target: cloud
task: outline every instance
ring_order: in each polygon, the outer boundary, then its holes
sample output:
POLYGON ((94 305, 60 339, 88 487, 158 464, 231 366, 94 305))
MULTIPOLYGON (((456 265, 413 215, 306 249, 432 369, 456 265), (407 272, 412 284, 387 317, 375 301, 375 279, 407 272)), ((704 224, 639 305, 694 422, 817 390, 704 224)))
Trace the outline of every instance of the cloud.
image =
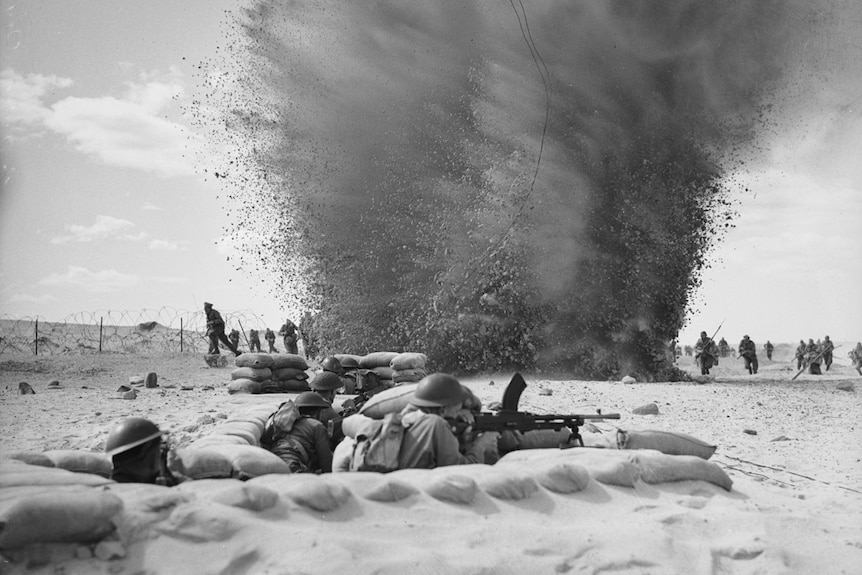
POLYGON ((165 240, 153 240, 148 244, 149 249, 153 250, 162 251, 177 251, 179 248, 179 244, 165 240))
POLYGON ((30 74, 23 76, 11 69, 6 68, 0 72, 0 112, 2 112, 3 123, 9 126, 29 127, 44 123, 53 112, 42 103, 49 90, 57 88, 69 88, 74 82, 70 79, 52 75, 30 74))
MULTIPOLYGON (((66 273, 53 273, 39 281, 39 285, 54 287, 79 289, 91 293, 108 293, 131 289, 144 284, 144 278, 135 274, 127 274, 114 270, 91 271, 86 268, 77 266, 68 266, 66 273)), ((186 283, 186 278, 163 276, 147 276, 146 281, 172 285, 186 283)))
POLYGON ((13 70, 7 69, 2 72, 2 109, 6 125, 31 131, 36 127, 44 127, 66 138, 78 151, 109 165, 152 172, 165 177, 187 176, 195 174, 193 162, 201 139, 182 124, 165 119, 175 102, 184 92, 176 71, 172 71, 169 77, 160 81, 145 76, 140 82, 128 82, 122 96, 81 97, 69 96, 48 105, 44 102, 50 88, 72 86, 70 79, 34 74, 22 76, 13 70))
POLYGON ((163 211, 163 208, 154 204, 150 202, 146 202, 142 207, 141 209, 147 211, 163 211))
POLYGON ((91 242, 110 238, 131 241, 144 241, 148 236, 144 231, 136 234, 125 233, 136 225, 131 221, 104 215, 97 215, 93 224, 89 226, 79 225, 66 225, 65 228, 69 235, 57 236, 51 239, 51 244, 64 244, 71 241, 80 242, 91 242))

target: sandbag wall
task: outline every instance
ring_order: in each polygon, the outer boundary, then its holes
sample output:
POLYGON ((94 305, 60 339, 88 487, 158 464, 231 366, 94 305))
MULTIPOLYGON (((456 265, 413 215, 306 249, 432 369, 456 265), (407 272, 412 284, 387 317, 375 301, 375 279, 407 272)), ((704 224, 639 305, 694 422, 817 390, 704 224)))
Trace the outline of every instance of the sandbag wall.
POLYGON ((248 393, 252 394, 269 393, 296 393, 308 390, 308 364, 302 356, 289 354, 245 353, 235 359, 236 367, 231 374, 232 381, 228 386, 228 393, 248 393))

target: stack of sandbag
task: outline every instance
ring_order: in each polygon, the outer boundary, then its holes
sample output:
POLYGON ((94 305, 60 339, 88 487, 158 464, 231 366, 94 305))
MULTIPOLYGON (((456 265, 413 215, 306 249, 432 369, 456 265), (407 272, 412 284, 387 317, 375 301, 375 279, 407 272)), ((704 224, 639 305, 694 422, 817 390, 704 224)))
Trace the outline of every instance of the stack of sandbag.
POLYGON ((300 355, 284 353, 269 356, 273 359, 271 381, 263 385, 263 393, 295 393, 309 390, 308 381, 309 375, 306 371, 309 367, 305 359, 300 355))
POLYGON ((228 387, 228 392, 232 394, 237 393, 248 393, 255 394, 262 393, 262 383, 271 379, 272 373, 273 358, 270 354, 258 353, 244 353, 236 358, 235 363, 236 367, 231 374, 232 381, 228 387))
POLYGON ((400 354, 396 352, 373 352, 359 358, 359 368, 375 372, 383 386, 389 387, 393 387, 395 384, 393 380, 394 371, 390 366, 391 361, 400 354))
POLYGON ((398 386, 407 383, 417 383, 427 375, 426 369, 427 357, 424 353, 406 352, 397 355, 390 360, 389 366, 392 370, 392 375, 393 385, 398 386))

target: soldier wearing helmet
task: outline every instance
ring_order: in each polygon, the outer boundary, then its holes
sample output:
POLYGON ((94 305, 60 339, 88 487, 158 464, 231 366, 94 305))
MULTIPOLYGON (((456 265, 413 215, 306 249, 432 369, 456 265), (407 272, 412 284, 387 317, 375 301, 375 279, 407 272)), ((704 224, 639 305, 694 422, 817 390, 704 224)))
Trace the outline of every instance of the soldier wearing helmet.
POLYGON ((159 484, 171 486, 178 482, 170 472, 166 463, 168 447, 162 440, 162 432, 152 421, 138 417, 130 417, 117 424, 109 433, 106 443, 105 449, 112 462, 113 468, 111 479, 121 483, 144 483, 159 484))
POLYGON ((758 361, 756 353, 756 344, 750 339, 748 335, 744 335, 739 345, 739 356, 743 358, 745 363, 745 369, 752 375, 757 373, 758 369, 758 361))
POLYGON ((262 444, 288 464, 292 473, 327 473, 332 471, 332 453, 325 425, 319 420, 323 411, 331 408, 328 402, 316 393, 308 391, 298 395, 294 401, 295 406, 299 412, 299 416, 289 429, 280 429, 272 426, 273 418, 268 421, 261 440, 262 444))
POLYGON ((312 393, 316 394, 326 402, 326 406, 317 417, 326 427, 330 442, 331 449, 333 449, 344 437, 341 427, 341 422, 343 418, 342 414, 333 407, 336 395, 343 385, 342 379, 332 371, 323 371, 316 374, 309 384, 312 393))
MULTIPOLYGON (((474 397, 454 376, 442 373, 433 373, 422 379, 418 384, 410 405, 402 413, 402 421, 405 428, 399 455, 399 468, 431 468, 461 464, 485 463, 487 451, 495 452, 499 433, 484 433, 463 447, 454 433, 454 421, 469 424, 472 420, 472 413, 464 407, 473 403, 474 397)), ((468 424, 463 434, 469 435, 471 431, 468 424)))

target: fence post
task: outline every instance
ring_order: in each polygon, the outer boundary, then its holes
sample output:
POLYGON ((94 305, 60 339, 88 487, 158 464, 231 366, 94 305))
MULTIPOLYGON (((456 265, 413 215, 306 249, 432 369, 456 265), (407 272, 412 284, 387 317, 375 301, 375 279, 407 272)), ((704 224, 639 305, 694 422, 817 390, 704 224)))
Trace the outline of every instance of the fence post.
POLYGON ((37 316, 35 323, 35 355, 38 355, 38 342, 39 338, 38 333, 38 318, 37 316))
POLYGON ((184 318, 180 317, 180 348, 181 354, 183 351, 183 319, 184 318))
POLYGON ((102 343, 103 323, 103 317, 100 317, 100 321, 99 342, 99 353, 103 352, 102 351, 102 343))

